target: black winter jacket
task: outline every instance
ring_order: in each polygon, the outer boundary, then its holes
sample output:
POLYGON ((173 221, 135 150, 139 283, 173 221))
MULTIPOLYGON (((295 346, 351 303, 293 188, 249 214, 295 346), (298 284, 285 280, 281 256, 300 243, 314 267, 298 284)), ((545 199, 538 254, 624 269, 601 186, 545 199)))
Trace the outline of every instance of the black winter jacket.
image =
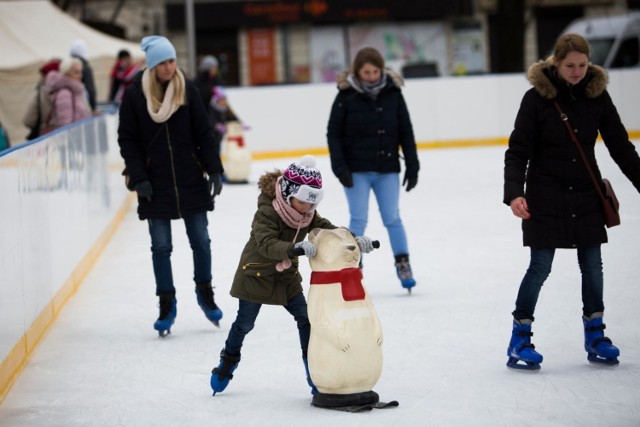
POLYGON ((606 89, 608 74, 601 67, 590 65, 586 77, 578 84, 570 86, 560 80, 551 60, 536 62, 528 70, 528 78, 533 86, 523 97, 505 155, 503 202, 508 205, 515 197, 524 196, 527 201, 531 218, 522 222, 524 245, 537 248, 574 248, 578 246, 598 244, 607 242, 601 203, 594 186, 571 138, 553 103, 555 98, 574 129, 592 168, 597 177, 601 177, 595 157, 594 147, 599 132, 611 156, 635 187, 640 190, 640 159, 622 123, 615 107, 606 89))
POLYGON ((409 113, 401 91, 402 79, 396 74, 388 70, 387 83, 375 100, 352 86, 347 79, 349 72, 345 71, 338 76, 337 80, 339 92, 333 103, 328 124, 327 136, 333 173, 338 177, 346 172, 374 172, 383 173, 400 172, 399 151, 401 147, 404 157, 407 176, 418 176, 419 166, 416 145, 409 113))
POLYGON ((169 119, 162 123, 157 123, 152 120, 147 110, 146 100, 142 89, 141 72, 134 82, 125 92, 119 112, 119 124, 118 133, 120 150, 133 185, 146 180, 150 181, 153 194, 150 202, 143 198, 138 198, 138 214, 140 219, 174 219, 187 217, 195 213, 213 210, 213 204, 206 174, 223 173, 223 168, 219 155, 219 151, 198 90, 192 82, 186 80, 186 104, 177 109, 169 119))

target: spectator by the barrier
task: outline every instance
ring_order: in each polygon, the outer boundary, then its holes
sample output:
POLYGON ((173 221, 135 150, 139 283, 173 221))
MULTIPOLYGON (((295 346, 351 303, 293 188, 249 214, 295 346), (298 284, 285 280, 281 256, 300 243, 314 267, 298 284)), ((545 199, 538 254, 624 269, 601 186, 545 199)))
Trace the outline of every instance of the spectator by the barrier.
POLYGON ((36 86, 35 91, 29 103, 22 121, 25 126, 31 130, 27 136, 26 140, 32 140, 44 133, 46 122, 51 110, 51 95, 49 91, 45 89, 45 80, 48 74, 52 71, 59 71, 60 63, 60 59, 54 58, 45 63, 39 70, 40 78, 36 86))
POLYGON ((205 108, 209 109, 214 88, 223 84, 222 80, 219 74, 219 63, 215 56, 209 55, 205 55, 199 63, 198 72, 195 81, 200 92, 205 108))
POLYGON ((70 49, 70 56, 77 58, 82 62, 82 75, 81 80, 84 85, 91 112, 97 112, 97 107, 96 88, 94 78, 94 73, 89 61, 87 42, 83 39, 77 39, 72 42, 70 49))
POLYGON ((233 121, 240 121, 240 120, 231 107, 225 90, 222 86, 216 86, 213 90, 210 104, 211 110, 211 122, 217 136, 217 140, 221 143, 227 131, 226 123, 233 121))
POLYGON ((45 87, 51 97, 51 110, 47 117, 45 127, 43 131, 45 133, 91 116, 91 112, 87 103, 85 95, 85 87, 81 80, 82 76, 82 62, 77 58, 68 57, 62 60, 59 66, 59 71, 52 71, 46 76, 45 87))
POLYGON ((139 70, 139 64, 135 63, 129 51, 125 49, 118 51, 117 59, 111 71, 110 78, 110 90, 109 101, 115 104, 119 104, 126 88, 130 86, 135 76, 139 70))
POLYGON ((406 191, 413 189, 418 181, 419 163, 411 120, 401 89, 403 82, 399 75, 386 67, 383 57, 376 49, 368 47, 360 50, 356 55, 351 68, 337 75, 338 92, 331 109, 327 133, 332 169, 344 187, 351 217, 349 229, 358 235, 363 235, 368 221, 369 197, 372 190, 376 198, 383 223, 387 230, 395 260, 396 271, 403 287, 409 289, 416 285, 409 260, 409 251, 406 232, 400 216, 399 204, 400 188, 400 149, 404 158, 405 170, 402 185, 406 185, 406 191))
POLYGON ((193 251, 195 291, 198 303, 209 320, 217 325, 223 314, 215 303, 212 285, 211 254, 207 212, 213 210, 215 197, 221 192, 223 167, 216 142, 197 88, 194 84, 186 79, 183 72, 177 68, 175 48, 167 38, 159 36, 149 36, 142 39, 141 48, 145 53, 148 68, 138 75, 131 86, 125 91, 119 111, 118 141, 131 183, 138 196, 138 213, 140 220, 148 220, 156 293, 160 302, 160 312, 154 327, 162 337, 169 332, 177 313, 177 303, 170 258, 172 251, 171 220, 182 219, 193 251))
MULTIPOLYGON (((198 73, 195 79, 195 82, 200 92, 201 98, 206 110, 211 125, 215 131, 216 121, 215 113, 212 106, 215 88, 220 86, 223 84, 219 73, 219 62, 213 55, 208 55, 203 57, 199 64, 198 73)), ((219 142, 222 137, 219 132, 216 132, 219 142)))

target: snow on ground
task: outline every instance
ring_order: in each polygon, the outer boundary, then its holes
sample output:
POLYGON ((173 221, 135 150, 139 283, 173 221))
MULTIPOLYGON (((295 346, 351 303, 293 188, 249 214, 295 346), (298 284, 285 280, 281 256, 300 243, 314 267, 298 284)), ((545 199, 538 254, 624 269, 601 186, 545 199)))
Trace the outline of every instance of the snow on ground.
MULTIPOLYGON (((610 244, 603 246, 607 334, 621 350, 619 368, 595 367, 587 363, 582 341, 580 281, 575 251, 558 250, 551 275, 541 293, 534 327, 536 348, 545 356, 541 372, 534 374, 510 371, 505 366, 513 306, 518 286, 528 262, 528 249, 521 247, 520 223, 501 202, 503 147, 420 151, 422 170, 417 188, 401 196, 401 213, 409 235, 412 263, 418 284, 411 296, 401 289, 393 267, 393 256, 375 204, 372 200, 369 227, 366 234, 381 241, 382 247, 365 257, 365 284, 377 309, 385 333, 383 374, 374 389, 383 400, 399 400, 400 407, 352 415, 313 407, 300 355, 295 322, 282 307, 265 306, 243 347, 242 360, 228 389, 212 398, 209 379, 237 309, 237 301, 227 294, 240 253, 245 243, 256 204, 258 176, 266 170, 286 167, 293 159, 254 161, 250 185, 226 185, 210 218, 216 299, 225 313, 219 330, 211 325, 198 308, 193 290, 191 253, 181 222, 174 222, 174 277, 178 291, 178 316, 171 335, 161 340, 152 328, 157 308, 146 223, 138 221, 134 206, 76 295, 71 299, 0 407, 0 426, 52 426, 354 426, 640 426, 640 337, 633 322, 640 302, 639 264, 640 197, 599 144, 599 157, 604 176, 611 179, 621 201, 622 226, 609 230, 610 244)), ((318 165, 324 174, 326 193, 318 211, 337 225, 349 225, 346 201, 339 183, 331 174, 328 157, 318 157, 318 165)), ((302 274, 308 281, 309 267, 303 258, 302 274)))

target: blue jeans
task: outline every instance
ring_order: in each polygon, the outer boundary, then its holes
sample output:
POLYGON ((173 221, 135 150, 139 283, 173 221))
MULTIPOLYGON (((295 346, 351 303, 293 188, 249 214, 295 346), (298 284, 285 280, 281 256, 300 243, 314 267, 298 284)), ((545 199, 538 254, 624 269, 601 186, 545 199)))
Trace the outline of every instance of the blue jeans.
MULTIPOLYGON (((236 318, 231 327, 229 334, 225 343, 225 353, 235 356, 239 356, 245 337, 254 327, 256 319, 263 304, 259 304, 240 299, 239 302, 239 307, 236 318)), ((307 302, 302 292, 292 298, 284 307, 294 318, 297 324, 303 359, 306 358, 310 335, 310 325, 307 312, 307 302)))
MULTIPOLYGON (((151 246, 153 266, 156 283, 156 295, 164 293, 175 293, 170 259, 173 247, 172 245, 171 220, 159 219, 149 219, 148 222, 151 239, 151 246)), ((208 233, 208 223, 207 212, 205 211, 193 215, 184 219, 185 227, 193 254, 194 268, 194 282, 199 283, 211 282, 212 277, 211 270, 211 258, 210 239, 208 233)))
MULTIPOLYGON (((514 318, 518 320, 525 319, 535 320, 533 316, 541 288, 550 273, 556 249, 541 249, 531 248, 531 255, 530 264, 520 286, 516 302, 516 309, 512 313, 514 318)), ((583 315, 588 316, 594 313, 604 311, 603 294, 603 273, 601 253, 601 246, 599 244, 583 247, 577 247, 577 253, 579 266, 582 278, 583 315)))
POLYGON ((350 222, 349 229, 358 236, 364 235, 368 220, 369 196, 372 188, 376 198, 383 224, 387 230, 394 255, 409 254, 405 230, 400 217, 399 206, 399 200, 400 186, 398 173, 357 172, 352 174, 353 184, 352 188, 345 188, 350 214, 350 222))

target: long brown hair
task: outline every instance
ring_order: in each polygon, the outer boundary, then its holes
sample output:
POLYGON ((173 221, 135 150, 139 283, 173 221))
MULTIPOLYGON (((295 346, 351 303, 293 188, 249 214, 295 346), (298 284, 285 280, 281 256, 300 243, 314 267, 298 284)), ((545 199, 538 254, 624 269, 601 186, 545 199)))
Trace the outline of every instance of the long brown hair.
POLYGON ((367 63, 369 63, 382 70, 385 66, 385 62, 382 56, 379 51, 374 48, 370 47, 365 47, 358 51, 354 59, 352 67, 354 74, 357 76, 361 68, 367 63))
POLYGON ((556 63, 565 59, 570 52, 578 52, 586 55, 588 60, 590 56, 590 46, 587 40, 583 37, 577 34, 569 33, 560 36, 557 40, 554 49, 554 58, 556 63))

